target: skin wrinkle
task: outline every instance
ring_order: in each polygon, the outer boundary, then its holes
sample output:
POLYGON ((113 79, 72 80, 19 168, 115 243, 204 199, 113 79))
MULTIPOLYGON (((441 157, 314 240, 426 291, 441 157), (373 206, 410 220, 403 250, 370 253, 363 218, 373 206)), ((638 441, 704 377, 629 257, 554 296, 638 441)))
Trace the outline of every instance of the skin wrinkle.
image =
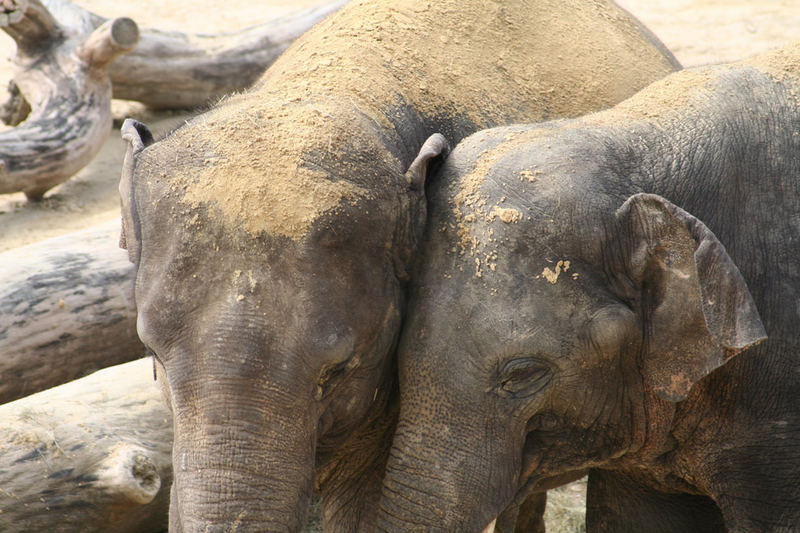
POLYGON ((405 484, 402 479, 397 479, 395 483, 391 486, 384 486, 384 491, 396 496, 392 501, 392 511, 396 510, 405 511, 405 513, 396 513, 401 517, 405 514, 422 517, 426 513, 437 513, 437 508, 428 505, 429 502, 439 498, 438 493, 427 493, 413 485, 405 484), (424 509, 424 513, 419 511, 424 509))
MULTIPOLYGON (((591 459, 607 466, 623 468, 643 467, 652 469, 647 480, 660 490, 686 491, 711 495, 719 501, 725 487, 736 483, 735 472, 728 469, 722 471, 732 474, 711 480, 707 478, 711 465, 747 464, 754 462, 746 457, 735 457, 727 450, 712 458, 704 449, 692 450, 685 448, 687 442, 724 442, 723 438, 709 437, 705 416, 718 417, 708 419, 727 422, 717 427, 719 437, 730 436, 733 426, 744 428, 748 422, 759 422, 759 413, 754 409, 748 413, 756 405, 763 409, 774 409, 776 391, 771 388, 763 393, 750 391, 754 405, 733 396, 737 391, 717 386, 724 383, 726 373, 737 371, 740 376, 752 376, 763 381, 763 371, 757 371, 756 362, 766 354, 749 352, 737 356, 729 366, 721 368, 697 384, 686 401, 676 404, 654 399, 641 400, 644 395, 652 394, 645 375, 639 373, 642 361, 658 348, 647 344, 655 332, 647 328, 647 315, 643 319, 642 347, 631 347, 630 353, 619 359, 615 365, 625 385, 607 393, 612 399, 588 395, 575 408, 585 413, 588 427, 601 427, 618 414, 622 414, 620 423, 604 438, 615 446, 604 444, 602 435, 591 433, 576 441, 579 446, 596 447, 599 454, 591 459), (738 407, 729 419, 726 414, 731 408, 717 409, 717 402, 733 404, 738 407), (676 451, 692 456, 691 464, 682 465, 676 451), (630 455, 610 463, 605 461, 622 453, 630 455), (614 452, 603 456, 605 447, 613 448, 614 452), (598 411, 591 406, 599 403, 603 408, 598 411), (710 398, 717 398, 714 404, 708 403, 710 398), (629 377, 638 374, 637 380, 629 377), (636 383, 629 388, 627 383, 636 383)), ((637 139, 627 136, 624 129, 608 128, 602 135, 617 136, 623 144, 620 148, 652 146, 653 150, 642 155, 635 165, 651 170, 656 177, 650 190, 669 198, 685 200, 687 210, 691 212, 702 208, 703 219, 725 244, 749 282, 761 287, 762 292, 775 294, 759 302, 759 310, 766 301, 767 314, 782 308, 777 299, 780 294, 792 293, 765 289, 760 280, 745 271, 752 268, 748 263, 776 265, 776 254, 766 255, 766 251, 775 248, 768 242, 757 247, 752 246, 747 235, 740 240, 723 221, 731 217, 731 210, 703 208, 701 202, 704 196, 714 205, 736 206, 734 211, 746 220, 757 220, 758 211, 753 209, 752 205, 781 205, 776 199, 770 202, 762 197, 782 194, 786 197, 788 190, 797 188, 796 179, 784 185, 776 180, 782 176, 764 176, 762 157, 772 157, 766 152, 747 156, 745 146, 757 147, 761 141, 770 137, 770 124, 765 124, 743 108, 752 104, 749 100, 741 104, 736 100, 736 107, 723 109, 725 115, 734 121, 721 121, 701 106, 715 104, 698 102, 686 107, 675 105, 677 109, 687 112, 682 116, 655 116, 657 125, 652 128, 636 126, 637 139), (755 196, 742 195, 747 180, 765 180, 755 196), (663 141, 663 131, 679 130, 672 141, 663 141), (705 147, 695 144, 697 136, 714 140, 705 147), (693 178, 704 185, 697 193, 691 192, 693 178), (669 172, 677 172, 686 179, 670 181, 669 172), (765 255, 763 259, 750 260, 754 250, 765 255), (752 123, 757 125, 745 135, 745 125, 752 123)), ((461 292, 467 293, 474 287, 482 286, 486 291, 477 293, 486 299, 476 298, 478 302, 491 301, 493 297, 488 295, 488 288, 505 281, 502 271, 478 280, 465 276, 454 276, 450 284, 458 285, 461 292)), ((614 279, 615 291, 625 296, 627 303, 635 309, 648 303, 629 296, 633 284, 626 273, 611 274, 607 276, 614 279)), ((426 310, 430 313, 436 313, 437 309, 447 309, 445 316, 451 316, 461 303, 443 291, 426 293, 423 297, 429 300, 446 297, 426 310)), ((619 184, 609 183, 607 188, 615 193, 594 204, 594 208, 604 202, 616 207, 615 202, 623 200, 614 198, 614 194, 628 194, 621 179, 619 184)), ((745 81, 733 83, 734 88, 746 82, 762 91, 764 80, 758 73, 746 72, 743 76, 745 81)), ((505 187, 495 187, 495 175, 489 173, 486 187, 493 190, 497 196, 511 196, 505 187)), ((482 312, 468 315, 465 329, 479 321, 483 312, 492 313, 485 305, 477 306, 482 312)), ((472 352, 457 354, 462 358, 475 357, 476 351, 481 360, 486 359, 492 350, 473 348, 472 352)), ((473 362, 460 361, 458 369, 471 375, 481 367, 473 362)), ((429 346, 436 346, 437 330, 430 324, 426 324, 426 337, 429 346)), ((573 137, 554 135, 550 141, 554 145, 562 141, 575 142, 573 137)), ((495 318, 492 327, 507 332, 508 325, 495 318)), ((796 143, 780 148, 782 144, 771 141, 775 151, 783 153, 796 143)), ((561 206, 570 202, 571 198, 566 195, 552 201, 561 206)), ((724 87, 732 81, 723 74, 716 82, 724 87)), ((791 455, 776 460, 776 464, 791 463, 791 455)), ((497 262, 501 268, 514 268, 512 262, 497 262)), ((775 353, 774 346, 771 353, 788 359, 790 351, 775 353)), ((788 173, 797 170, 793 167, 782 167, 784 179, 788 173)), ((453 243, 458 238, 451 235, 438 240, 453 243)), ((583 228, 580 224, 575 224, 574 233, 579 235, 583 228)), ((443 226, 436 218, 431 226, 437 228, 443 226)), ((569 239, 571 234, 565 231, 561 235, 563 240, 569 239)), ((774 467, 766 470, 772 475, 777 475, 774 467)), ((639 180, 645 180, 643 173, 634 184, 640 186, 639 180)), ((437 243, 441 250, 447 250, 448 246, 437 243)), ((462 164, 458 172, 468 173, 462 164)), ((596 221, 587 218, 585 224, 589 225, 596 221)), ((746 495, 737 501, 745 502, 749 499, 746 495)), ((577 215, 573 212, 568 215, 574 221, 577 215)), ((612 223, 606 231, 616 231, 612 223)), ((727 507, 734 508, 737 502, 731 502, 727 507)), ((771 447, 767 446, 758 450, 763 452, 771 447)), ((539 147, 532 141, 528 146, 539 147)), ((411 368, 420 369, 416 362, 411 368)), ((512 311, 519 311, 519 307, 512 307, 512 311)), ((431 282, 427 277, 421 283, 431 282)), ((502 293, 496 299, 508 296, 502 293)), ((782 139, 780 131, 775 136, 782 139)), ((583 195, 584 202, 590 195, 583 195)), ((561 253, 557 257, 570 255, 561 253)), ((428 347, 427 352, 436 351, 428 347)), ((773 90, 768 85, 766 91, 773 90)), ((558 211, 550 211, 559 216, 558 211)), ((414 322, 410 326, 413 333, 414 322)), ((479 413, 474 416, 486 416, 479 413)))
MULTIPOLYGON (((405 276, 421 227, 422 195, 407 196, 399 207, 395 200, 406 188, 403 172, 428 134, 441 130, 453 144, 472 131, 497 124, 569 114, 605 106, 676 67, 648 45, 638 30, 612 5, 595 2, 536 1, 536 15, 553 11, 546 24, 529 24, 530 5, 449 0, 422 4, 406 0, 399 2, 353 3, 308 33, 275 63, 251 92, 233 96, 141 154, 135 195, 148 198, 140 204, 146 260, 136 284, 146 298, 139 312, 161 317, 154 336, 167 337, 174 326, 185 327, 183 346, 173 345, 164 359, 179 412, 202 418, 195 403, 209 391, 196 383, 182 388, 180 380, 202 381, 231 371, 237 357, 261 357, 271 380, 255 389, 284 403, 279 380, 298 382, 304 400, 326 366, 342 357, 333 346, 301 342, 299 331, 313 331, 313 338, 326 339, 332 329, 359 336, 353 343, 363 363, 352 371, 386 363, 400 325, 405 276), (221 333, 216 320, 223 316, 215 303, 241 297, 242 308, 262 317, 263 323, 241 322, 240 328, 268 328, 262 339, 255 333, 244 340, 247 350, 240 350, 233 329, 221 333), (263 272, 252 295, 228 277, 235 270, 263 272), (581 61, 554 60, 553 46, 565 39, 581 61), (153 292, 146 289, 159 268, 170 276, 153 292), (289 357, 302 358, 293 375, 278 370, 289 357), (393 306, 398 310, 387 323, 379 323, 383 309, 393 306), (580 43, 566 36, 573 27, 583 28, 580 43), (196 303, 198 288, 214 294, 196 303), (347 253, 332 255, 333 247, 347 253), (290 189, 286 202, 278 201, 290 189)), ((383 378, 364 372, 350 382, 355 392, 336 394, 314 409, 331 408, 332 426, 345 432, 370 419, 374 384, 383 378)), ((280 409, 301 409, 296 398, 280 409)))

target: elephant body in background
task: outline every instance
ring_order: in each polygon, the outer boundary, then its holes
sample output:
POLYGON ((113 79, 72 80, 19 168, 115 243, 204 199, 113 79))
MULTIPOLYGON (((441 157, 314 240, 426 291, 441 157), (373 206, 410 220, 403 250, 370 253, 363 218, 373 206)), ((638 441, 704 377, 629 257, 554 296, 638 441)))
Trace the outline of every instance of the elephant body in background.
POLYGON ((612 3, 583 0, 477 1, 449 0, 354 1, 310 31, 275 62, 251 91, 228 98, 155 143, 143 125, 129 121, 122 132, 130 143, 120 185, 125 243, 137 270, 135 291, 139 336, 152 351, 175 419, 174 469, 170 516, 170 531, 299 531, 312 490, 321 492, 325 527, 336 531, 367 530, 372 526, 394 419, 395 369, 393 356, 405 309, 405 290, 425 221, 424 185, 428 164, 447 148, 438 131, 454 142, 484 127, 584 113, 607 107, 678 67, 673 58, 643 27, 612 3))
POLYGON ((491 129, 470 136, 454 149, 430 189, 429 222, 420 269, 412 278, 408 319, 398 349, 401 412, 388 463, 378 530, 479 531, 510 503, 589 472, 587 527, 590 532, 793 531, 800 522, 800 333, 797 327, 800 292, 800 44, 741 63, 672 74, 611 109, 577 119, 491 129))

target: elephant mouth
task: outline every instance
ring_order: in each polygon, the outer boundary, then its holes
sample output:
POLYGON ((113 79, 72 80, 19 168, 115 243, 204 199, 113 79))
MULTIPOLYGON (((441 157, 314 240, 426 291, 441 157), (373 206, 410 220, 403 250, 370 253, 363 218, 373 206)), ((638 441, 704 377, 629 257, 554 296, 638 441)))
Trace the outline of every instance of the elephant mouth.
POLYGON ((531 494, 557 488, 580 479, 587 475, 588 470, 582 470, 567 473, 549 476, 532 476, 526 479, 512 500, 515 505, 522 505, 531 494))
POLYGON ((553 489, 584 477, 588 473, 586 469, 558 473, 554 473, 545 471, 545 452, 547 448, 543 439, 548 432, 546 429, 541 431, 534 430, 530 432, 531 427, 541 425, 541 420, 532 420, 529 429, 523 449, 519 480, 520 486, 513 500, 515 504, 520 505, 533 493, 553 489))

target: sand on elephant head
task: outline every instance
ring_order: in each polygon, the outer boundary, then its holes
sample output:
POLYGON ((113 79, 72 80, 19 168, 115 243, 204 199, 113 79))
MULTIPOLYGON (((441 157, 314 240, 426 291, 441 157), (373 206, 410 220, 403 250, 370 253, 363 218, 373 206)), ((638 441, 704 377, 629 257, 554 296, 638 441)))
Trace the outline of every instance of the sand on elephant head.
POLYGON ((203 166, 187 168, 188 172, 176 174, 172 186, 179 182, 185 192, 182 201, 194 206, 205 204, 211 206, 210 215, 220 217, 224 223, 243 229, 255 236, 263 231, 299 240, 318 216, 335 208, 345 199, 355 200, 368 194, 366 190, 346 180, 337 180, 327 170, 313 165, 308 156, 330 142, 341 142, 340 138, 325 134, 297 138, 294 134, 300 127, 324 132, 326 123, 334 118, 321 106, 277 106, 251 105, 241 100, 233 104, 220 107, 206 116, 206 128, 187 128, 185 134, 175 136, 179 142, 204 147, 203 166))
POLYGON ((396 186, 409 160, 395 161, 371 139, 358 115, 387 136, 396 135, 393 114, 405 104, 430 121, 442 116, 466 119, 477 129, 509 123, 578 115, 610 105, 675 68, 673 64, 648 42, 627 13, 610 3, 591 0, 470 1, 356 0, 300 38, 266 73, 253 90, 235 97, 176 132, 175 142, 210 146, 214 155, 207 165, 171 172, 180 190, 185 190, 184 202, 193 205, 210 204, 226 224, 244 228, 251 233, 274 232, 299 241, 318 217, 346 201, 359 201, 369 188, 396 186), (354 169, 336 167, 360 143, 372 146, 381 164, 398 172, 367 172, 369 161, 354 169))
MULTIPOLYGON (((554 176, 542 176, 539 169, 522 167, 511 170, 502 168, 502 161, 518 151, 540 149, 543 145, 551 145, 548 136, 558 135, 564 128, 629 127, 649 121, 657 121, 677 114, 689 106, 706 99, 714 78, 709 72, 684 70, 670 75, 653 83, 635 95, 611 108, 582 116, 572 120, 557 121, 544 127, 514 128, 505 129, 503 141, 478 154, 472 169, 454 184, 452 212, 455 217, 459 253, 472 256, 484 254, 488 244, 482 236, 484 223, 491 223, 502 208, 499 198, 493 198, 482 190, 485 183, 494 175, 502 179, 518 179, 521 187, 533 188, 541 176, 551 180, 554 176)), ((512 219, 518 222, 529 215, 521 213, 512 219)))
POLYGON ((800 40, 791 45, 733 63, 677 72, 651 84, 630 98, 607 110, 588 115, 579 119, 584 125, 602 123, 613 124, 641 119, 665 118, 678 113, 685 113, 689 108, 707 100, 714 90, 717 79, 721 73, 727 70, 745 67, 753 67, 772 76, 779 81, 788 81, 796 86, 800 80, 800 40))
POLYGON ((746 60, 742 61, 743 64, 750 65, 766 72, 781 80, 791 79, 796 85, 800 79, 800 41, 796 41, 791 44, 779 49, 762 54, 746 60))
MULTIPOLYGON (((531 137, 540 135, 539 132, 516 129, 511 128, 505 133, 502 142, 482 152, 476 159, 473 168, 458 180, 451 184, 452 204, 451 209, 456 221, 455 228, 458 238, 459 253, 473 256, 482 253, 482 248, 488 243, 482 242, 478 234, 474 229, 476 222, 491 222, 498 217, 505 223, 518 223, 525 215, 516 209, 502 206, 500 199, 491 200, 489 195, 482 193, 482 187, 489 177, 490 173, 500 161, 531 141, 531 137)), ((530 176, 535 173, 530 169, 519 169, 519 179, 531 182, 530 176)), ((501 179, 511 178, 511 175, 503 175, 501 179)))
MULTIPOLYGON (((693 116, 698 120, 707 119, 707 104, 717 91, 720 80, 729 70, 751 67, 771 75, 780 82, 788 84, 790 97, 797 98, 794 88, 800 81, 800 41, 789 46, 734 63, 680 71, 654 82, 633 96, 608 109, 585 115, 576 119, 556 122, 544 127, 533 127, 527 130, 511 128, 504 130, 503 141, 478 154, 471 169, 453 185, 451 208, 456 220, 455 228, 460 253, 475 256, 482 253, 486 246, 483 224, 494 221, 492 214, 500 209, 497 199, 482 191, 484 184, 501 170, 501 161, 516 151, 536 149, 538 143, 550 144, 547 135, 556 134, 566 129, 619 128, 632 131, 644 126, 662 128, 672 121, 682 122, 693 116)), ((523 182, 536 183, 540 171, 535 168, 514 168, 513 172, 523 182)), ((504 178, 513 178, 506 167, 504 178)), ((547 179, 559 179, 558 175, 547 179)))

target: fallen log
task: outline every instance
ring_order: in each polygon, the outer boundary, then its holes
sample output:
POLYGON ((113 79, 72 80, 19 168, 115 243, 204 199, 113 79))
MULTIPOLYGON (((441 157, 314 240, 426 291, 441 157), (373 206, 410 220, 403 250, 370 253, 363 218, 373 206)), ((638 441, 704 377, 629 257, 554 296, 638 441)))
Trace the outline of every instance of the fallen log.
POLYGON ((118 247, 120 224, 118 219, 91 228, 1 253, 0 258, 3 274, 0 278, 0 404, 76 379, 96 370, 135 359, 146 352, 136 333, 136 313, 133 297, 134 268, 128 259, 126 252, 118 247))
POLYGON ((103 370, 79 380, 0 406, 0 419, 3 429, 0 433, 0 531, 65 532, 153 533, 166 530, 171 480, 172 417, 162 398, 159 386, 153 380, 152 359, 147 358, 103 370))
MULTIPOLYGON (((347 3, 347 0, 335 0, 317 7, 302 10, 236 31, 214 34, 190 34, 142 27, 139 43, 133 51, 115 61, 109 68, 114 98, 140 101, 153 109, 189 109, 204 105, 229 93, 249 87, 260 75, 292 42, 318 22, 347 3)), ((66 0, 43 0, 43 4, 72 36, 87 35, 108 20, 66 0)), ((10 111, 0 111, 0 117, 7 125, 25 111, 17 109, 24 104, 17 102, 10 106, 10 111)))
POLYGON ((132 53, 122 58, 110 68, 114 97, 142 102, 152 108, 192 108, 204 105, 234 91, 240 91, 252 85, 266 69, 290 44, 318 22, 347 3, 347 0, 336 0, 315 8, 304 10, 238 31, 216 34, 187 34, 149 29, 143 30, 140 43, 132 53))
POLYGON ((106 21, 89 34, 76 36, 67 31, 39 0, 3 0, 0 27, 16 41, 17 51, 14 61, 14 82, 19 91, 15 101, 5 108, 18 119, 24 106, 22 97, 31 110, 26 119, 14 129, 0 132, 0 194, 23 191, 30 200, 39 200, 46 191, 69 178, 91 160, 105 141, 111 129, 111 83, 106 73, 107 66, 117 57, 133 49, 139 38, 138 28, 131 19, 122 18, 106 21))

